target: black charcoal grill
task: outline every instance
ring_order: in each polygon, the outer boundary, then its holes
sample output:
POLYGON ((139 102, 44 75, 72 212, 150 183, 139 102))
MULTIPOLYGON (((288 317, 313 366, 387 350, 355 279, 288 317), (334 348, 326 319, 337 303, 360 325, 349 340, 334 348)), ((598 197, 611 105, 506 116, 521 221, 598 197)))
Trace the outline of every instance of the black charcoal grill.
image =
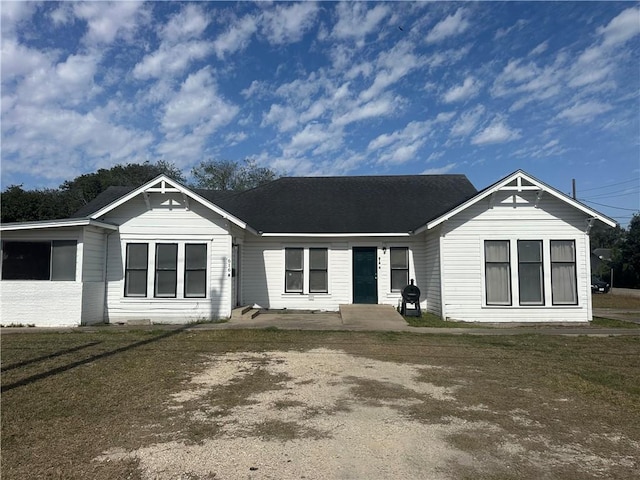
POLYGON ((405 287, 402 291, 402 298, 401 315, 406 316, 414 316, 421 317, 420 296, 421 293, 419 288, 414 285, 414 280, 410 279, 410 284, 405 287), (413 305, 413 308, 407 308, 407 304, 413 305))

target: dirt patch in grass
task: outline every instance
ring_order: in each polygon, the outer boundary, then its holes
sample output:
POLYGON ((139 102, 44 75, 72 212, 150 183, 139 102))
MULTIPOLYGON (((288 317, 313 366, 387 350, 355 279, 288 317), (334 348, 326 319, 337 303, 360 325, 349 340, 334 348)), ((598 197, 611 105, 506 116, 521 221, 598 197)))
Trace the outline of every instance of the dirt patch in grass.
POLYGON ((155 479, 286 478, 328 479, 341 478, 434 478, 445 479, 632 478, 638 470, 640 454, 640 341, 637 337, 579 338, 536 336, 491 337, 400 334, 392 336, 354 332, 250 331, 167 332, 141 332, 2 335, 2 360, 2 378, 2 478, 151 478, 155 479))

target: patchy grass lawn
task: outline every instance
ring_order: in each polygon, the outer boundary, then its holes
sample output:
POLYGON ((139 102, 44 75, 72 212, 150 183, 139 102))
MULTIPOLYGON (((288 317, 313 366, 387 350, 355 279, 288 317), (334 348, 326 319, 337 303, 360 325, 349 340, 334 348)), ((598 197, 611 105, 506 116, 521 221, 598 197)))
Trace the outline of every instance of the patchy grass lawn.
POLYGON ((464 322, 445 320, 439 316, 429 312, 424 312, 421 317, 404 316, 406 321, 410 326, 417 327, 454 328, 492 328, 490 326, 472 322, 464 322))
POLYGON ((466 479, 609 478, 629 479, 637 474, 640 455, 640 337, 458 336, 433 336, 404 333, 315 332, 238 330, 211 331, 105 331, 93 332, 2 334, 2 479, 47 478, 83 479, 144 478, 291 478, 305 469, 306 478, 339 478, 377 461, 371 450, 357 461, 347 455, 361 440, 349 428, 371 424, 371 438, 382 443, 386 436, 424 443, 410 444, 395 457, 383 459, 394 468, 407 469, 405 478, 422 478, 432 458, 442 458, 434 473, 439 478, 466 479), (245 458, 246 452, 270 451, 270 459, 245 458), (190 469, 182 464, 195 457, 201 467, 190 469), (232 462, 237 475, 222 475, 232 462), (320 401, 333 391, 338 392, 327 404, 320 401), (180 470, 180 476, 170 476, 171 468, 180 470))
POLYGON ((593 308, 606 308, 619 309, 640 310, 640 297, 637 297, 625 295, 616 295, 609 293, 605 294, 592 294, 592 302, 593 308))
POLYGON ((632 322, 614 319, 602 318, 598 317, 594 317, 590 325, 593 327, 602 328, 614 328, 635 329, 640 328, 640 324, 632 322))

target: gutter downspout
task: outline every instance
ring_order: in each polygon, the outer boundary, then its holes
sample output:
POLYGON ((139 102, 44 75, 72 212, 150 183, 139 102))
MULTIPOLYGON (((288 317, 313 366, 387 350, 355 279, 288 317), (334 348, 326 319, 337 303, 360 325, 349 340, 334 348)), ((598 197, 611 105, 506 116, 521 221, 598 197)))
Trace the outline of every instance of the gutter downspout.
POLYGON ((447 318, 446 305, 445 288, 444 265, 443 244, 444 246, 444 223, 440 226, 439 237, 439 250, 438 255, 440 274, 440 302, 441 318, 446 321, 447 318))
POLYGON ((108 310, 107 306, 108 292, 108 263, 109 241, 109 237, 114 233, 118 232, 120 230, 115 230, 117 231, 112 231, 106 234, 105 239, 104 255, 103 276, 104 285, 103 292, 103 314, 102 323, 108 323, 108 310))

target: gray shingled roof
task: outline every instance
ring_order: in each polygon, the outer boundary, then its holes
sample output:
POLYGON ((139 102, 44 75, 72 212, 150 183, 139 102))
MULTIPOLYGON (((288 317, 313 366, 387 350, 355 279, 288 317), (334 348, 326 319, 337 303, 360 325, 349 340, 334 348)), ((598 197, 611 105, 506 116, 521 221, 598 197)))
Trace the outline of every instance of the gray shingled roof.
MULTIPOLYGON (((248 191, 237 193, 201 190, 193 191, 245 222, 255 230, 266 233, 405 233, 416 229, 446 212, 475 195, 477 191, 464 175, 416 175, 410 176, 296 177, 285 177, 248 191)), ((77 216, 87 216, 117 199, 116 187, 111 187, 78 212, 77 216)), ((133 189, 120 190, 121 197, 133 189)))

